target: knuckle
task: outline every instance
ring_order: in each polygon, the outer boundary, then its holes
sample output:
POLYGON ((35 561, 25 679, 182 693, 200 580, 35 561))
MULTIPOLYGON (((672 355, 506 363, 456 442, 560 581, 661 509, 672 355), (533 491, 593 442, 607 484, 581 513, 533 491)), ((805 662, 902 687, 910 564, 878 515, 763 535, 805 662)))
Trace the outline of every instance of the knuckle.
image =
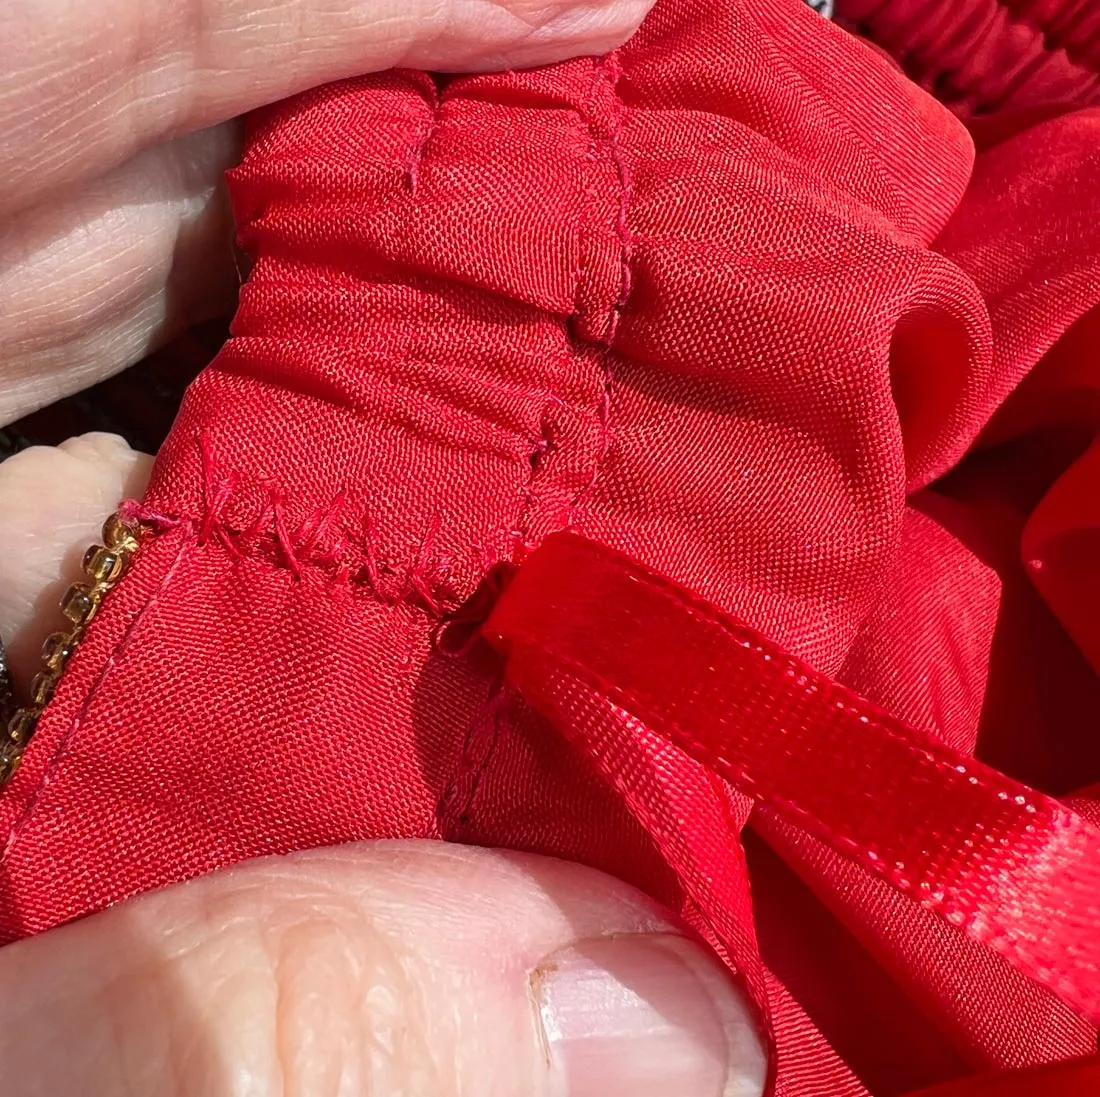
MULTIPOLYGON (((340 1097, 345 1094, 418 1097, 448 1097, 454 1082, 440 1069, 441 1055, 453 1041, 433 1021, 427 991, 431 978, 424 961, 385 932, 360 905, 322 884, 297 880, 292 894, 268 895, 252 918, 237 919, 233 936, 250 935, 255 943, 249 948, 232 939, 222 945, 243 959, 255 949, 263 960, 252 969, 264 971, 267 1001, 264 1011, 272 1092, 289 1097, 340 1097)), ((249 994, 233 979, 222 988, 232 1000, 231 1008, 248 1008, 249 994)))

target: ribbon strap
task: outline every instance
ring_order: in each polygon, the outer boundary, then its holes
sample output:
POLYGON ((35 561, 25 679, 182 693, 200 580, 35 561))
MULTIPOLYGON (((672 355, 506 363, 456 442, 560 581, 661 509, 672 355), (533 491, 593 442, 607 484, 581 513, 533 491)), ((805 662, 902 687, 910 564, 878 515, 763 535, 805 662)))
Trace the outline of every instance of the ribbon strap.
POLYGON ((555 681, 570 677, 595 690, 725 780, 783 815, 1006 959, 1094 1022, 1100 1022, 1100 830, 1063 805, 906 725, 808 666, 731 616, 630 558, 573 534, 554 534, 520 567, 483 628, 488 640, 507 655, 509 677, 533 706, 551 713, 555 681))

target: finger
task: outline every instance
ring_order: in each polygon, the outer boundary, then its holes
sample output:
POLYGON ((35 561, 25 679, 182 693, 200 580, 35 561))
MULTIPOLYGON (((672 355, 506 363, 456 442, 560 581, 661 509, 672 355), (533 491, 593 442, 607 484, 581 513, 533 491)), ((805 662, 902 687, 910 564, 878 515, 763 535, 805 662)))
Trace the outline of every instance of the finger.
POLYGON ((0 140, 0 210, 16 208, 60 184, 107 170, 160 138, 200 128, 315 85, 400 64, 439 70, 532 66, 576 54, 602 51, 626 37, 640 20, 648 0, 265 0, 106 0, 88 5, 62 0, 18 0, 0 7, 0 140))
POLYGON ((153 895, 0 951, 0 1052, 7 1097, 94 1092, 99 1097, 157 1093, 174 1097, 297 1097, 495 1094, 534 1097, 760 1097, 764 1061, 745 1007, 717 962, 638 893, 593 871, 556 861, 429 843, 354 845, 258 862, 153 895))
POLYGON ((230 122, 146 151, 101 179, 81 185, 0 226, 0 360, 3 364, 0 423, 6 423, 127 367, 183 327, 216 314, 231 312, 238 281, 232 259, 232 219, 222 178, 237 157, 240 143, 237 127, 230 122))
POLYGON ((151 470, 152 458, 131 450, 121 438, 106 434, 91 434, 73 438, 56 448, 38 447, 18 453, 0 464, 0 519, 3 523, 7 550, 0 558, 0 629, 15 682, 25 684, 39 667, 41 642, 63 624, 58 608, 65 587, 81 577, 81 563, 85 549, 98 540, 102 523, 123 498, 140 496, 151 470))

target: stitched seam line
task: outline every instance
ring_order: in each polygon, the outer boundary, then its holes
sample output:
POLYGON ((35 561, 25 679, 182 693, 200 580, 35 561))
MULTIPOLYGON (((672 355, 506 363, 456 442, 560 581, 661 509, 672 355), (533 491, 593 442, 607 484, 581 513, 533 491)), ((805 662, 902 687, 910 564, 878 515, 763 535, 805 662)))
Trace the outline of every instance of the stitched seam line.
POLYGON ((405 605, 422 610, 431 618, 442 618, 461 601, 446 585, 446 565, 432 556, 432 526, 426 533, 417 556, 405 576, 392 585, 387 585, 372 545, 366 542, 355 555, 318 552, 318 558, 310 558, 311 546, 301 546, 301 536, 287 528, 284 516, 271 519, 282 531, 256 539, 250 531, 233 528, 219 519, 206 523, 196 518, 167 513, 135 502, 128 502, 119 509, 126 517, 149 526, 156 537, 180 527, 194 535, 197 543, 218 542, 233 562, 245 560, 277 572, 286 571, 298 580, 308 573, 319 574, 340 585, 369 594, 373 600, 385 605, 405 605))
POLYGON ((187 552, 196 543, 192 531, 186 531, 182 537, 176 554, 161 580, 144 605, 134 617, 109 655, 96 679, 89 688, 77 712, 63 733, 41 779, 18 818, 14 821, 0 856, 0 867, 6 862, 16 844, 31 822, 44 792, 56 778, 64 757, 76 736, 98 694, 125 654, 138 630, 165 593, 176 574, 187 552))
MULTIPOLYGON (((472 719, 454 773, 437 806, 437 815, 444 824, 453 827, 461 824, 482 779, 498 735, 500 694, 494 691, 472 719), (480 726, 485 720, 491 724, 488 730, 480 726), (475 749, 484 742, 484 749, 475 749)), ((577 112, 587 128, 588 142, 587 160, 589 165, 584 193, 586 200, 578 229, 579 251, 572 296, 575 316, 581 313, 581 294, 586 280, 588 252, 587 237, 593 219, 596 195, 594 168, 598 160, 600 140, 594 118, 595 105, 601 81, 606 77, 607 57, 594 60, 586 108, 577 112)), ((549 440, 545 432, 542 440, 536 443, 531 459, 531 468, 514 524, 516 539, 521 542, 529 537, 532 516, 537 503, 534 487, 539 461, 548 448, 549 440)), ((605 445, 609 380, 609 371, 605 363, 604 394, 600 405, 601 440, 592 480, 585 491, 595 482, 605 445)), ((567 317, 563 322, 563 330, 579 370, 584 368, 587 351, 574 335, 567 317)), ((570 526, 577 501, 575 499, 568 511, 570 526)), ((616 320, 612 315, 612 332, 616 320)))
MULTIPOLYGON (((611 346, 632 285, 631 262, 633 243, 629 228, 628 216, 632 187, 632 177, 622 141, 622 126, 627 108, 616 88, 621 71, 616 53, 611 53, 593 61, 593 77, 588 102, 580 115, 588 130, 591 163, 597 163, 601 146, 606 147, 618 181, 618 199, 613 225, 619 244, 620 286, 605 330, 596 343, 595 353, 599 354, 603 375, 602 391, 596 411, 599 428, 599 441, 590 477, 571 501, 569 507, 569 527, 576 525, 577 510, 590 494, 598 481, 611 448, 611 396, 614 374, 611 346), (601 133, 596 116, 596 102, 602 82, 607 84, 613 103, 611 121, 606 133, 601 133)), ((567 323, 565 329, 580 369, 591 352, 576 336, 567 323)), ((575 289, 575 315, 580 316, 580 297, 586 271, 584 264, 586 252, 582 245, 582 261, 578 268, 575 289)), ((589 201, 581 231, 583 237, 595 206, 595 180, 593 176, 588 192, 589 201)))
POLYGON ((431 112, 420 139, 411 151, 406 166, 406 178, 409 189, 413 195, 417 192, 419 181, 420 168, 425 158, 430 143, 441 123, 440 113, 442 105, 442 97, 432 82, 431 112))
MULTIPOLYGON (((966 931, 976 940, 1006 955, 1019 957, 1022 966, 1033 972, 1043 967, 1043 955, 1018 937, 1000 935, 984 925, 980 915, 967 916, 964 912, 953 908, 941 892, 930 892, 918 881, 886 864, 877 852, 833 831, 796 802, 762 789, 743 768, 721 758, 729 768, 738 787, 763 803, 777 808, 809 833, 836 849, 844 851, 864 869, 887 880, 896 890, 914 899, 927 908, 938 911, 951 924, 966 931)), ((595 671, 549 654, 558 672, 577 681, 591 689, 603 693, 628 712, 637 712, 640 704, 630 691, 621 688, 595 671)), ((1074 956, 1070 961, 1076 969, 1092 973, 1097 970, 1096 965, 1074 956)), ((687 739, 693 739, 674 721, 665 721, 667 725, 687 739)), ((527 640, 533 646, 538 645, 535 637, 527 640)))
MULTIPOLYGON (((631 243, 627 218, 630 190, 630 174, 621 141, 622 120, 625 108, 616 87, 620 70, 614 53, 594 60, 586 107, 578 113, 588 132, 588 166, 584 213, 578 229, 580 248, 573 289, 574 315, 580 316, 581 296, 588 270, 587 236, 595 213, 596 197, 595 167, 598 163, 601 144, 607 146, 619 183, 619 200, 613 227, 620 242, 620 289, 599 346, 604 376, 599 408, 600 439, 591 478, 569 507, 569 525, 573 523, 575 508, 595 484, 610 446, 610 393, 612 378, 610 347, 631 287, 631 243), (615 99, 611 125, 606 135, 600 134, 596 119, 597 98, 603 82, 607 82, 615 99)), ((493 692, 471 722, 452 780, 440 798, 437 810, 440 819, 453 827, 461 825, 483 778, 499 734, 503 693, 493 692), (490 723, 488 729, 480 726, 483 721, 490 723)), ((529 539, 532 516, 538 502, 534 489, 540 462, 552 443, 544 428, 543 437, 534 443, 530 471, 514 524, 514 536, 519 544, 529 539)), ((578 367, 583 369, 588 351, 573 334, 567 318, 562 326, 578 367)))
MULTIPOLYGON (((208 432, 196 437, 201 477, 200 515, 169 512, 130 499, 121 504, 119 513, 160 533, 183 526, 196 531, 200 545, 216 540, 234 561, 245 559, 301 577, 307 570, 325 575, 335 583, 368 591, 377 601, 388 605, 405 604, 439 618, 460 604, 464 595, 455 585, 455 574, 464 567, 471 573, 486 572, 502 561, 512 562, 523 534, 514 525, 523 518, 537 470, 533 464, 521 489, 520 515, 511 525, 482 530, 480 543, 471 544, 468 554, 460 555, 436 547, 443 522, 441 514, 430 515, 413 559, 379 559, 376 522, 369 510, 351 512, 348 493, 340 490, 330 501, 320 503, 293 527, 288 521, 284 493, 270 482, 241 477, 235 470, 220 470, 208 432), (235 500, 243 496, 260 507, 247 526, 229 521, 226 513, 235 500)), ((545 426, 543 440, 533 448, 535 458, 553 446, 545 426)))
POLYGON ((472 720, 466 734, 461 755, 450 782, 440 798, 437 808, 437 816, 444 838, 460 836, 499 739, 508 697, 508 686, 501 676, 492 683, 485 701, 479 707, 472 720))
POLYGON ((627 108, 618 90, 618 82, 622 72, 616 54, 609 54, 603 58, 600 68, 612 96, 612 117, 607 136, 607 142, 618 180, 619 200, 614 225, 620 248, 620 291, 612 311, 605 342, 610 348, 632 288, 632 266, 633 243, 628 220, 629 208, 633 193, 633 177, 623 143, 623 129, 627 108))

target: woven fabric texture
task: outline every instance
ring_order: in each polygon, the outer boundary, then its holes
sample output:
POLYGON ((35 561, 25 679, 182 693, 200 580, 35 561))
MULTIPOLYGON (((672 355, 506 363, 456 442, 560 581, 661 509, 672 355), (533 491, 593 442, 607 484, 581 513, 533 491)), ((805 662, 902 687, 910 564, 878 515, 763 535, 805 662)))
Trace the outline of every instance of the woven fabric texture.
MULTIPOLYGON (((142 891, 252 856, 359 838, 411 835, 531 850, 583 861, 633 882, 698 925, 681 873, 666 855, 680 779, 649 791, 651 824, 502 679, 499 659, 471 638, 491 578, 557 530, 574 530, 669 577, 914 727, 1089 815, 1100 779, 1100 509, 1100 310, 1100 109, 1032 88, 1039 114, 985 112, 979 153, 965 124, 881 54, 795 0, 660 0, 638 35, 620 51, 539 71, 442 78, 402 70, 319 89, 258 114, 232 185, 242 244, 256 259, 228 344, 190 389, 138 513, 153 529, 134 568, 91 628, 0 807, 0 937, 10 941, 142 891)), ((1095 1051, 1096 1030, 1056 996, 799 829, 729 792, 722 826, 745 830, 744 844, 709 849, 732 920, 752 935, 779 1051, 775 1092, 783 1097, 887 1097, 987 1069, 1027 1066, 1095 1051)), ((591 698, 575 697, 577 721, 595 720, 591 698)))

